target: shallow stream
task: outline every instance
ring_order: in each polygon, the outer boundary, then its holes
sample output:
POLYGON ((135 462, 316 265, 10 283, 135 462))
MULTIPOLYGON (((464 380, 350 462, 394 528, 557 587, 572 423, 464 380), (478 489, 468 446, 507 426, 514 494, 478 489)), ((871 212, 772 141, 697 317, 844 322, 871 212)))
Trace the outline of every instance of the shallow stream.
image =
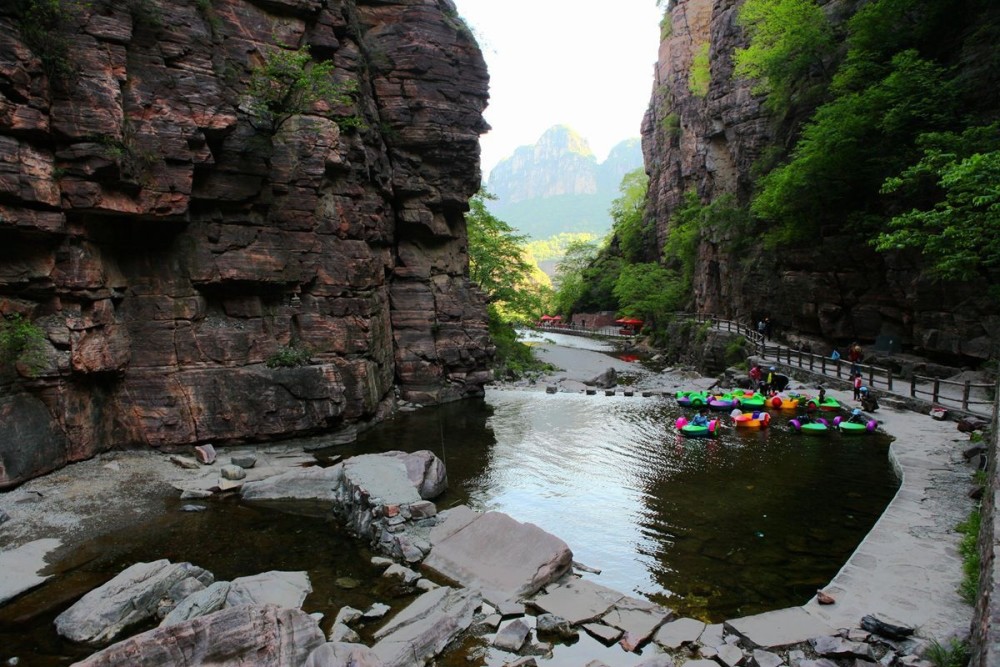
MULTIPOLYGON (((899 485, 888 462, 886 435, 810 437, 786 431, 787 416, 776 412, 770 429, 746 431, 727 428, 713 440, 681 439, 673 425, 681 410, 668 399, 491 389, 485 397, 400 415, 361 436, 356 443, 324 450, 319 456, 430 449, 445 461, 451 489, 435 502, 441 510, 462 502, 481 510, 495 509, 539 526, 568 542, 578 562, 603 571, 587 577, 608 587, 666 605, 681 614, 715 621, 804 603, 836 573, 879 516, 899 485)), ((52 569, 55 578, 0 610, 0 660, 19 655, 22 665, 64 665, 93 651, 61 641, 52 630, 52 619, 81 595, 137 561, 162 558, 196 563, 224 580, 274 569, 308 570, 314 589, 303 608, 327 614, 324 630, 343 604, 364 608, 378 600, 400 609, 408 600, 378 581, 366 550, 327 519, 293 515, 228 499, 210 501, 208 512, 186 513, 172 496, 164 501, 165 513, 140 528, 95 540, 52 569)), ((585 636, 575 647, 560 647, 551 666, 582 664, 604 648, 585 636)), ((482 665, 502 664, 503 658, 473 647, 482 665)), ((617 664, 633 664, 633 658, 614 648, 617 664)))

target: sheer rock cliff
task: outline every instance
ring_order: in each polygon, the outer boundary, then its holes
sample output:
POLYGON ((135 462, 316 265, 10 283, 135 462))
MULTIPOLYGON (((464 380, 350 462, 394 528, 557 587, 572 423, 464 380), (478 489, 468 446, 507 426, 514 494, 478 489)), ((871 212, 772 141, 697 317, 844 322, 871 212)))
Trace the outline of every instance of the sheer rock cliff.
POLYGON ((478 136, 485 131, 488 78, 480 50, 450 0, 94 0, 87 3, 63 2, 64 12, 48 25, 15 2, 0 7, 0 313, 28 318, 44 331, 45 363, 37 374, 6 368, 0 393, 0 489, 107 448, 262 440, 336 429, 383 418, 398 398, 429 404, 481 394, 491 353, 483 297, 468 281, 464 211, 480 184, 478 136), (353 101, 341 104, 319 101, 271 130, 256 128, 244 105, 250 73, 275 49, 305 46, 314 61, 333 61, 336 81, 354 84, 353 101), (309 354, 306 365, 271 367, 276 354, 304 350, 309 354))
MULTIPOLYGON (((830 344, 844 345, 856 339, 870 349, 875 344, 898 347, 950 362, 973 363, 987 359, 1000 347, 1000 319, 980 284, 939 284, 920 277, 921 257, 881 253, 836 229, 823 229, 822 234, 804 246, 768 248, 767 225, 758 224, 747 238, 735 239, 732 231, 715 229, 701 241, 694 277, 694 306, 700 312, 751 322, 768 315, 782 334, 790 334, 818 352, 828 353, 830 344)), ((643 150, 646 169, 650 176, 648 215, 656 223, 658 248, 663 248, 672 212, 680 205, 686 192, 695 191, 705 203, 728 194, 745 207, 753 193, 754 164, 774 146, 778 119, 771 117, 750 82, 734 77, 733 51, 746 45, 746 37, 736 18, 743 0, 675 0, 669 4, 669 32, 660 45, 651 102, 643 122, 643 150), (711 78, 704 92, 691 82, 692 63, 707 46, 711 78)), ((821 2, 832 17, 843 20, 858 3, 848 0, 821 2)))

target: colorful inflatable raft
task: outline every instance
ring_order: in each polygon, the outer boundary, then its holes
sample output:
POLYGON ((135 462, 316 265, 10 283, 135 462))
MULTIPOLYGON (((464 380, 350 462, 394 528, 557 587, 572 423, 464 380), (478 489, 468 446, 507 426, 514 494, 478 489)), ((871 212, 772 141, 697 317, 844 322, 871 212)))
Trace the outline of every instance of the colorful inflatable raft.
POLYGON ((707 437, 714 436, 718 423, 715 419, 709 421, 708 426, 695 425, 688 422, 687 418, 682 416, 677 419, 676 425, 683 436, 690 437, 707 437))
POLYGON ((753 412, 748 412, 733 416, 733 420, 736 426, 742 428, 765 428, 770 424, 771 415, 764 411, 757 411, 753 412))
MULTIPOLYGON (((839 416, 834 419, 834 424, 839 431, 846 435, 860 435, 873 433, 877 430, 878 424, 877 420, 871 419, 866 421, 862 416, 860 421, 851 421, 850 418, 845 419, 839 416)), ((855 418, 860 415, 854 415, 855 418)))
POLYGON ((812 419, 808 417, 798 417, 789 420, 788 424, 790 429, 794 431, 812 435, 820 435, 828 433, 831 429, 829 424, 826 419, 820 418, 812 419))
POLYGON ((675 396, 678 404, 683 407, 699 407, 707 405, 710 399, 710 394, 706 391, 678 391, 675 396))

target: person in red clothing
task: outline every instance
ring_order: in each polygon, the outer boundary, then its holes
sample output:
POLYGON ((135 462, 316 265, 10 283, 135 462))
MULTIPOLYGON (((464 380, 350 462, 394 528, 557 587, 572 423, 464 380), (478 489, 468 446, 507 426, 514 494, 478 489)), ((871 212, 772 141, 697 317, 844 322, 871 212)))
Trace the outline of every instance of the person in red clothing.
POLYGON ((860 363, 862 359, 862 351, 860 346, 857 342, 853 342, 849 348, 848 359, 851 364, 851 371, 852 375, 860 374, 860 363))
POLYGON ((860 373, 855 373, 853 381, 853 397, 855 401, 861 400, 862 377, 860 373))

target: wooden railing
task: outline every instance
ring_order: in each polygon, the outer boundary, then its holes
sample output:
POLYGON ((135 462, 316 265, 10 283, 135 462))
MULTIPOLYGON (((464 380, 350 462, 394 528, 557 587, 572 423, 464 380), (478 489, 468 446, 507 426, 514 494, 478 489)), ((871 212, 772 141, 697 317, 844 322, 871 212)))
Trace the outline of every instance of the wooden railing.
MULTIPOLYGON (((894 377, 893 370, 870 364, 854 363, 840 358, 836 359, 770 343, 760 332, 743 324, 709 315, 685 314, 700 322, 711 322, 714 328, 743 335, 754 347, 757 355, 766 360, 773 359, 781 363, 847 381, 851 379, 852 368, 860 372, 870 387, 904 395, 895 389, 897 385, 906 384, 906 380, 894 377)), ((974 383, 970 381, 959 382, 928 376, 913 375, 909 380, 908 395, 945 407, 951 407, 982 415, 992 415, 994 401, 998 393, 998 385, 994 383, 974 383), (974 392, 986 395, 981 400, 973 396, 974 392)))
POLYGON ((568 324, 544 325, 535 324, 531 327, 537 330, 558 333, 563 333, 585 335, 591 335, 618 338, 632 338, 637 334, 633 333, 623 333, 624 329, 620 326, 588 327, 578 324, 566 323, 568 324))

